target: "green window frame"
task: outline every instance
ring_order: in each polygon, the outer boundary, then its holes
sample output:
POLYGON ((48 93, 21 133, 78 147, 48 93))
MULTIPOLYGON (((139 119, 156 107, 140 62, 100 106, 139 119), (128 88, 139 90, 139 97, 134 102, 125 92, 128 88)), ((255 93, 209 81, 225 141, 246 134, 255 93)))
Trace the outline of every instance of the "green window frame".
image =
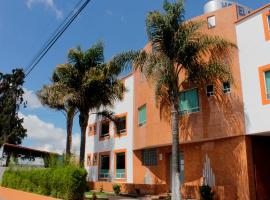
POLYGON ((184 91, 180 93, 179 102, 180 115, 183 115, 191 113, 198 112, 200 111, 199 100, 198 90, 196 87, 195 89, 191 89, 184 91))
POLYGON ((264 72, 265 82, 265 86, 266 96, 267 100, 270 100, 270 70, 264 72))
POLYGON ((141 106, 138 110, 138 122, 139 126, 141 126, 145 124, 146 124, 146 105, 141 106))

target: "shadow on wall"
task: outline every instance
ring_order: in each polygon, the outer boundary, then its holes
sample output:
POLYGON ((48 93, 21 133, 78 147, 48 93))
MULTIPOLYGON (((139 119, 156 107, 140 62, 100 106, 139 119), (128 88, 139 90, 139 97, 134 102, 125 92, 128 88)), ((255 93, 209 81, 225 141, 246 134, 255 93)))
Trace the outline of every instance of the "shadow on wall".
POLYGON ((245 129, 244 110, 242 98, 236 90, 241 90, 234 84, 230 92, 226 93, 223 92, 223 85, 219 83, 214 84, 214 88, 215 96, 206 96, 206 87, 200 87, 199 89, 200 97, 199 101, 200 107, 200 112, 194 113, 180 117, 180 122, 180 142, 188 142, 201 140, 206 139, 211 139, 227 137, 241 135, 245 134, 245 129))

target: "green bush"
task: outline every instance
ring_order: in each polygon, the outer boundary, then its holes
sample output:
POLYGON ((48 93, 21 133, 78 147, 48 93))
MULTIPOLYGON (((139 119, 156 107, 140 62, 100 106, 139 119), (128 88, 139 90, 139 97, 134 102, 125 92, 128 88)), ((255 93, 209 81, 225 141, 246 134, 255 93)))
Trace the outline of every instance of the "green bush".
POLYGON ((213 200, 214 198, 214 192, 213 194, 212 189, 211 187, 207 185, 202 185, 204 186, 200 186, 200 191, 201 199, 204 200, 213 200))
POLYGON ((113 187, 114 193, 118 195, 119 193, 120 195, 121 189, 121 185, 117 184, 113 184, 113 187))
POLYGON ((5 171, 3 177, 2 182, 2 186, 6 187, 44 195, 50 196, 67 200, 79 200, 83 199, 84 192, 86 187, 86 177, 87 173, 84 169, 73 166, 64 166, 62 167, 48 168, 44 169, 36 168, 11 168, 5 171))

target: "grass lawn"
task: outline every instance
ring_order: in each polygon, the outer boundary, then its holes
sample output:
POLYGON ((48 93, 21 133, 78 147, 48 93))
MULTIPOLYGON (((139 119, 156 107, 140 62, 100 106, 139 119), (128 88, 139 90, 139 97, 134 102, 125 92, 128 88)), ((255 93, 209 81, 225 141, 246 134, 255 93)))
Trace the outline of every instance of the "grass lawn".
POLYGON ((114 193, 106 192, 92 191, 88 191, 90 192, 86 192, 85 195, 88 200, 92 200, 92 196, 94 192, 96 193, 97 197, 98 200, 107 200, 108 198, 108 196, 110 196, 114 195, 114 193))

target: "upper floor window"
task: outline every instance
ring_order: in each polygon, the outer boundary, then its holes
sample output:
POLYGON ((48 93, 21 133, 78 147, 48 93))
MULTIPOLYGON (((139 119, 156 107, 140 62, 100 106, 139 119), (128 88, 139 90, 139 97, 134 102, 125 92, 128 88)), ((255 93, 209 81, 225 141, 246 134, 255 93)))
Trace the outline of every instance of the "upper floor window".
POLYGON ((145 124, 146 124, 146 105, 144 105, 142 106, 138 109, 139 116, 138 117, 139 126, 141 126, 145 124))
POLYGON ((262 14, 263 24, 265 39, 266 41, 270 40, 270 12, 268 11, 266 11, 266 12, 262 14))
POLYGON ((101 128, 100 137, 104 137, 109 136, 109 132, 110 122, 108 121, 103 121, 101 125, 101 128))
POLYGON ((189 113, 198 112, 200 110, 199 105, 199 101, 198 90, 196 89, 189 89, 191 90, 187 90, 180 93, 179 103, 180 107, 180 115, 184 115, 189 113))
POLYGON ((270 100, 270 70, 269 70, 265 72, 264 71, 265 84, 266 98, 268 100, 270 100))
POLYGON ((117 118, 117 134, 122 134, 126 133, 126 116, 122 116, 122 117, 117 118))
POLYGON ((211 83, 211 85, 207 85, 206 88, 206 93, 208 97, 215 95, 214 94, 214 87, 211 83))
POLYGON ((263 66, 259 68, 259 72, 260 86, 261 91, 262 103, 263 105, 270 104, 270 63, 269 65, 263 66))
POLYGON ((223 82, 223 92, 224 94, 232 92, 231 91, 231 87, 230 82, 226 81, 228 82, 223 82))
POLYGON ((214 28, 216 25, 216 20, 215 16, 211 16, 207 18, 208 29, 209 28, 214 28))

